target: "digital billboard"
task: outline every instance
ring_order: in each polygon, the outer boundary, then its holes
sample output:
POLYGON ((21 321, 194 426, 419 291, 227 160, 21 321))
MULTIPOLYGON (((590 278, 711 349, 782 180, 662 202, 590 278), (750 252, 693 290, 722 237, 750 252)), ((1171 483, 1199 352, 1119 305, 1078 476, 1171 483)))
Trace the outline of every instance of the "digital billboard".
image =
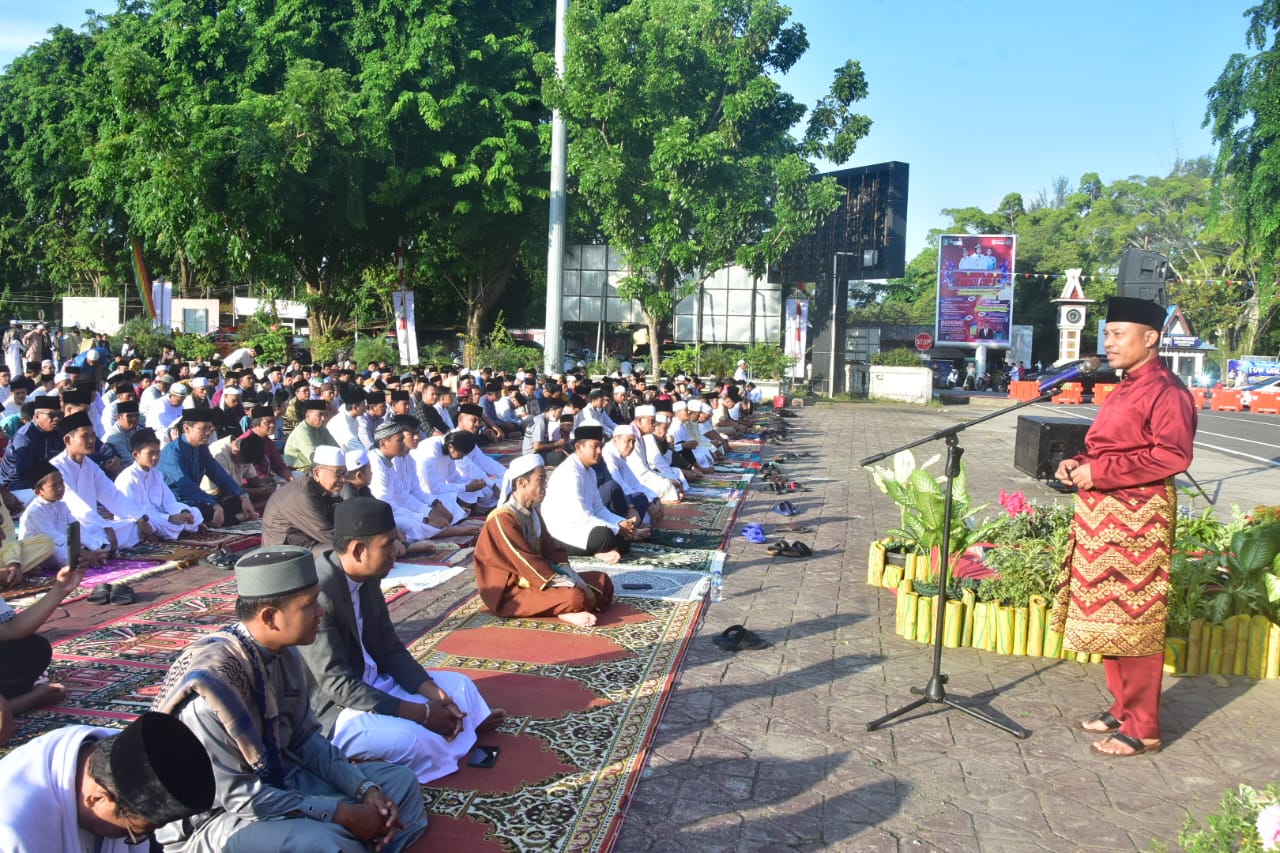
POLYGON ((939 345, 1009 347, 1011 340, 1016 237, 1005 235, 942 235, 939 245, 937 309, 935 339, 939 345))

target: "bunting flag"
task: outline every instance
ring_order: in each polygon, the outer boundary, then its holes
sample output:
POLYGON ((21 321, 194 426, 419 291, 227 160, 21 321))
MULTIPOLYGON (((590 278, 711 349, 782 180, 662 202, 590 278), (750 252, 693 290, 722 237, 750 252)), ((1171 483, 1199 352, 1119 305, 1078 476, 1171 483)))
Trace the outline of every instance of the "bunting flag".
MULTIPOLYGON (((1253 290, 1257 283, 1253 280, 1235 279, 1213 279, 1185 278, 1177 276, 1169 280, 1178 284, 1212 285, 1223 284, 1229 286, 1243 286, 1253 290)), ((1038 280, 1045 281, 1066 278, 1065 274, 1058 273, 1054 274, 1030 272, 1031 273, 1016 273, 1014 278, 1026 281, 1038 280)), ((1080 281, 1116 281, 1118 277, 1114 275, 1094 275, 1080 275, 1080 281)))
POLYGON ((156 319, 156 310, 152 295, 152 284, 146 268, 143 255, 141 239, 135 236, 132 240, 132 262, 136 282, 146 316, 153 321, 156 319))

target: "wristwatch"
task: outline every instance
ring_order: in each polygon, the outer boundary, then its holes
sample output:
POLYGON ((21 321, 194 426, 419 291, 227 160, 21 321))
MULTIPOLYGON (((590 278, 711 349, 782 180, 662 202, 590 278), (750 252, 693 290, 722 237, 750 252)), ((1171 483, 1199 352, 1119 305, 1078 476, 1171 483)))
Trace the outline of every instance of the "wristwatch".
POLYGON ((355 793, 355 801, 362 802, 369 791, 374 790, 381 792, 381 788, 376 783, 371 780, 366 780, 360 784, 355 793))

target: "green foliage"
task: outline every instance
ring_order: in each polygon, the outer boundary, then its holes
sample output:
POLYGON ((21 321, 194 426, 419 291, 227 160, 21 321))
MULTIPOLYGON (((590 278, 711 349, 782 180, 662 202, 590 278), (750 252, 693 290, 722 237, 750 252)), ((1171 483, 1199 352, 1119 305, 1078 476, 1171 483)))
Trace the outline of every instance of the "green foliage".
POLYGON ((118 352, 125 337, 131 337, 138 349, 139 354, 144 358, 158 358, 165 346, 172 346, 174 342, 173 336, 160 330, 148 317, 134 317, 124 322, 115 334, 110 336, 112 352, 118 352))
POLYGON ((1247 528, 1235 534, 1226 548, 1207 548, 1204 557, 1205 562, 1218 568, 1215 589, 1206 596, 1205 617, 1216 624, 1232 616, 1247 614, 1262 614, 1275 621, 1280 615, 1277 604, 1280 600, 1280 579, 1274 565, 1280 552, 1280 523, 1271 523, 1247 528))
POLYGON ((449 350, 445 345, 438 343, 434 343, 419 347, 419 359, 422 364, 440 366, 451 363, 452 357, 449 350))
POLYGON ((313 363, 327 364, 338 359, 340 355, 351 351, 352 340, 348 338, 317 333, 313 331, 309 339, 309 349, 313 363))
POLYGON ((602 375, 607 376, 617 371, 620 365, 620 360, 613 356, 607 356, 603 359, 597 359, 590 362, 585 366, 589 375, 602 375))
POLYGON ((191 361, 202 358, 206 360, 211 359, 217 352, 217 347, 215 343, 202 335, 179 333, 175 333, 173 339, 174 350, 180 358, 191 361))
POLYGON ((491 333, 482 345, 474 349, 475 355, 469 366, 474 367, 490 367, 496 370, 516 371, 522 368, 537 368, 543 362, 543 352, 537 348, 520 345, 507 329, 504 314, 500 311, 495 319, 491 333))
POLYGON ((788 355, 777 345, 766 343, 758 343, 748 347, 740 356, 747 364, 749 375, 755 380, 776 380, 781 379, 794 362, 794 357, 788 355))
MULTIPOLYGON (((640 301, 655 348, 661 340, 658 329, 701 278, 733 262, 760 272, 837 205, 842 193, 833 180, 816 181, 810 155, 844 163, 871 124, 850 107, 866 95, 866 82, 856 61, 839 67, 830 92, 811 113, 803 140, 790 133, 807 111, 780 87, 776 79, 792 67, 808 47, 802 26, 788 23, 789 10, 774 0, 634 0, 623 5, 606 0, 581 0, 570 5, 567 27, 568 52, 564 79, 547 84, 547 100, 562 109, 570 132, 569 165, 577 190, 607 241, 624 255, 630 274, 620 282, 620 295, 640 301)), ((660 365, 660 350, 651 356, 660 365)))
POLYGON ((892 350, 879 352, 871 354, 871 363, 874 365, 908 367, 921 367, 925 366, 921 359, 918 351, 907 348, 898 348, 892 350))
POLYGON ((1216 812, 1207 815, 1203 825, 1189 815, 1178 837, 1179 848, 1187 853, 1222 853, 1226 851, 1241 851, 1247 853, 1260 853, 1264 850, 1257 824, 1259 814, 1263 809, 1280 803, 1280 783, 1273 783, 1258 791, 1244 784, 1224 795, 1216 812))
POLYGON ((383 336, 365 336, 356 341, 352 349, 352 360, 358 366, 365 366, 371 362, 380 363, 385 361, 389 366, 399 368, 400 364, 398 347, 392 346, 383 336))
MULTIPOLYGON (((894 470, 872 467, 873 478, 878 488, 898 504, 901 514, 901 527, 888 530, 886 534, 914 543, 917 553, 928 554, 935 548, 941 549, 944 526, 944 491, 947 480, 942 475, 936 478, 924 470, 939 458, 933 457, 917 468, 914 456, 910 451, 902 451, 893 458, 894 470)), ((971 509, 965 472, 963 466, 953 485, 953 507, 949 558, 962 552, 974 541, 974 528, 968 522, 982 507, 971 509)))
POLYGON ((251 347, 262 346, 262 354, 256 358, 259 364, 286 364, 289 360, 289 346, 292 334, 291 330, 287 327, 280 326, 274 318, 262 311, 240 322, 239 338, 243 345, 251 347))
POLYGON ((710 376, 732 376, 739 356, 739 351, 720 346, 702 346, 694 345, 673 351, 662 359, 662 374, 666 376, 687 375, 710 376))
MULTIPOLYGON (((1008 511, 980 527, 974 535, 974 540, 997 545, 984 554, 984 564, 999 573, 999 577, 985 580, 980 585, 978 596, 981 601, 997 601, 1010 606, 1026 606, 1033 595, 1051 597, 1059 569, 1069 545, 1073 508, 1068 502, 1045 506, 1020 502, 1022 506, 1006 507, 1008 511)), ((1007 495, 1000 493, 1004 504, 1007 495)))

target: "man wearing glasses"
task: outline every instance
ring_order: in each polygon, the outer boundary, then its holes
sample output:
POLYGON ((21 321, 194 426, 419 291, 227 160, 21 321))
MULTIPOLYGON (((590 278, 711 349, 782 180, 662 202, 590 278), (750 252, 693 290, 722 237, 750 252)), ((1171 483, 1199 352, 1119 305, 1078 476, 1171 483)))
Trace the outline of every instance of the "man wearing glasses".
POLYGON ((342 501, 341 492, 346 479, 345 455, 339 447, 323 445, 314 449, 311 469, 306 476, 292 480, 270 497, 263 512, 262 546, 294 545, 310 549, 320 546, 332 547, 335 506, 342 501))
POLYGON ((5 449, 3 458, 0 462, 0 484, 25 505, 34 498, 34 482, 48 472, 48 462, 65 449, 59 427, 62 417, 61 403, 56 396, 42 396, 34 400, 35 411, 31 422, 18 430, 13 439, 5 449))

